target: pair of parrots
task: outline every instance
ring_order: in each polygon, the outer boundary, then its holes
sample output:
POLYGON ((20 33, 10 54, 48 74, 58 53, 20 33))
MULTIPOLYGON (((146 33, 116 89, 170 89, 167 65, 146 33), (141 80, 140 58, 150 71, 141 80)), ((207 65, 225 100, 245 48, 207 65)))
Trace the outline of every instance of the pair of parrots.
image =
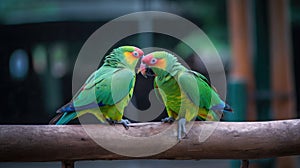
POLYGON ((121 124, 128 130, 130 121, 122 119, 124 110, 128 104, 132 96, 136 77, 135 67, 141 57, 141 63, 138 72, 141 72, 146 77, 147 68, 151 68, 155 75, 154 86, 156 89, 157 95, 163 102, 169 116, 161 121, 171 123, 178 119, 178 139, 180 140, 186 134, 185 125, 186 121, 191 121, 197 117, 202 120, 219 120, 223 111, 232 111, 230 107, 222 100, 206 78, 199 73, 188 69, 183 66, 178 62, 176 57, 169 53, 164 51, 158 51, 150 53, 145 56, 142 50, 133 46, 122 46, 113 50, 110 54, 105 57, 104 64, 90 76, 69 103, 57 110, 57 115, 49 123, 59 125, 68 123, 71 120, 84 114, 89 113, 94 115, 102 122, 106 121, 111 124, 121 124))

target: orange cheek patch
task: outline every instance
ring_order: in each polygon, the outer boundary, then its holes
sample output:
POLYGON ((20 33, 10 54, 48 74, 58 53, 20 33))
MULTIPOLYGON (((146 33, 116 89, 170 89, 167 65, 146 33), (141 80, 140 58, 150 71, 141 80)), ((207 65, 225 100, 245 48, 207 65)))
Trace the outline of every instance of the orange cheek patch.
POLYGON ((163 59, 159 59, 156 64, 157 67, 161 69, 164 69, 165 71, 166 67, 166 61, 163 59))
POLYGON ((124 52, 125 60, 130 64, 131 64, 136 60, 136 56, 135 58, 130 52, 124 52))

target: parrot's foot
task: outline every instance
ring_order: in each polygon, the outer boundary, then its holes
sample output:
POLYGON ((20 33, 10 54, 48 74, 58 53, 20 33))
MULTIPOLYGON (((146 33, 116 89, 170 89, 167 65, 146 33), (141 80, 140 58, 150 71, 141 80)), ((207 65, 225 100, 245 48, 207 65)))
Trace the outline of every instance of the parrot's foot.
POLYGON ((184 118, 182 118, 178 120, 178 137, 177 137, 179 141, 185 137, 187 133, 186 134, 186 129, 185 125, 186 123, 186 119, 184 118), (183 132, 183 136, 182 134, 183 132))
POLYGON ((132 123, 128 120, 126 119, 122 119, 115 124, 122 124, 127 131, 129 128, 128 124, 132 123))
POLYGON ((106 121, 111 125, 115 125, 117 121, 113 120, 107 118, 106 121))
POLYGON ((130 121, 126 119, 122 119, 119 121, 108 119, 106 119, 109 124, 112 125, 118 124, 122 124, 126 130, 130 128, 129 127, 128 124, 132 123, 130 121))
POLYGON ((161 121, 165 123, 172 123, 176 120, 172 117, 167 117, 161 120, 161 121))

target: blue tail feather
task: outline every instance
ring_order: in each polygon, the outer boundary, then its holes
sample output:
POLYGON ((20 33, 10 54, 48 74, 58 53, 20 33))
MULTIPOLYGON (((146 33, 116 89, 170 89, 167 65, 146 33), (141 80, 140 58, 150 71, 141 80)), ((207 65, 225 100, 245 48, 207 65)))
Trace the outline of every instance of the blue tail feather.
POLYGON ((233 110, 230 105, 226 104, 225 105, 225 106, 223 110, 225 112, 233 112, 233 110))
POLYGON ((70 102, 68 103, 64 106, 57 110, 57 113, 61 113, 65 112, 69 113, 67 112, 72 112, 84 110, 98 107, 104 106, 104 104, 100 102, 101 103, 96 104, 98 103, 92 103, 82 106, 75 107, 73 103, 74 102, 70 102))
POLYGON ((58 112, 56 113, 60 113, 50 121, 50 124, 54 124, 59 125, 65 124, 67 123, 76 117, 77 114, 76 111, 80 111, 90 109, 99 107, 104 106, 104 104, 100 102, 101 103, 92 103, 82 106, 75 107, 73 102, 71 101, 56 111, 58 112))
POLYGON ((224 103, 220 103, 220 104, 212 106, 211 109, 211 110, 216 111, 228 112, 232 112, 233 110, 232 109, 228 104, 224 103))
POLYGON ((76 117, 77 113, 76 115, 76 112, 71 112, 69 113, 64 113, 62 117, 56 122, 56 125, 62 125, 67 123, 76 117))

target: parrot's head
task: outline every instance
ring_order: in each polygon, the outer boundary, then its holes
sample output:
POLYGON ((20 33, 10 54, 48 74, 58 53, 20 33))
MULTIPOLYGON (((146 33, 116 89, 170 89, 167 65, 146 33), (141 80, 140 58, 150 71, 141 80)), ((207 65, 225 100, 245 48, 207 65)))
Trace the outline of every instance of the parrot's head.
POLYGON ((142 58, 139 70, 143 76, 146 76, 147 71, 147 67, 148 68, 152 69, 155 74, 158 74, 162 72, 170 72, 173 64, 175 62, 177 62, 177 58, 171 54, 167 52, 163 51, 157 51, 150 53, 145 56, 142 58))
POLYGON ((122 46, 120 47, 123 52, 123 56, 124 56, 126 62, 131 65, 134 64, 135 67, 137 63, 140 57, 141 57, 145 54, 144 53, 140 48, 132 46, 122 46))
POLYGON ((122 46, 115 49, 113 50, 111 54, 107 57, 106 56, 106 61, 108 65, 116 64, 121 65, 125 65, 125 66, 130 68, 131 69, 135 69, 137 63, 140 57, 141 58, 144 54, 144 53, 140 48, 133 46, 122 46))

